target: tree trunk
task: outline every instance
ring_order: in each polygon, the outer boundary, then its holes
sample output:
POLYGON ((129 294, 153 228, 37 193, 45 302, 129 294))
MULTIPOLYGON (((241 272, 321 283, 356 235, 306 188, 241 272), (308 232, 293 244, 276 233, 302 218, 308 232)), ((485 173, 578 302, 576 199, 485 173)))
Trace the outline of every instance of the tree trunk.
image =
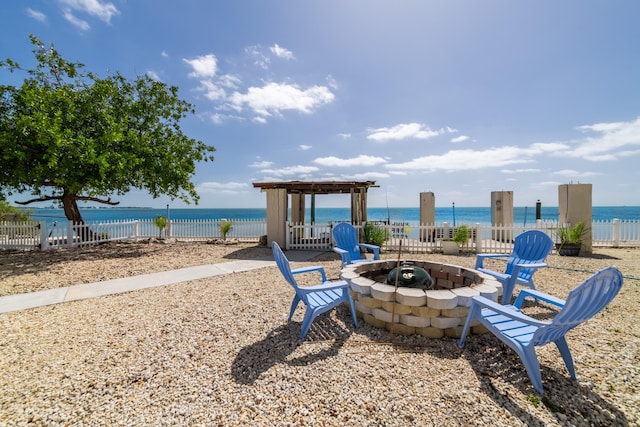
MULTIPOLYGON (((84 225, 85 224, 77 204, 77 199, 75 194, 69 193, 65 190, 61 198, 65 215, 68 220, 72 222, 73 228, 82 242, 87 241, 94 240, 95 236, 95 233, 84 225)), ((68 238, 72 238, 72 236, 68 236, 68 238)))

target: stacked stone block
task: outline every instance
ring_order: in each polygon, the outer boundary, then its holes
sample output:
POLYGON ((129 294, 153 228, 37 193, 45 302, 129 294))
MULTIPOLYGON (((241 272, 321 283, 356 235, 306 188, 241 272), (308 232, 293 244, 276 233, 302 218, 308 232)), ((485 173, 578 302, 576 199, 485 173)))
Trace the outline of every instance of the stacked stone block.
MULTIPOLYGON (((397 261, 376 261, 363 264, 345 266, 341 272, 341 278, 349 282, 351 294, 354 300, 358 316, 363 318, 366 323, 379 328, 384 328, 396 334, 403 335, 419 334, 429 338, 440 338, 445 336, 459 338, 471 304, 471 297, 478 295, 497 301, 502 292, 502 285, 492 277, 478 271, 453 265, 421 261, 407 261, 413 265, 425 269, 435 282, 432 290, 400 287, 374 281, 362 275, 376 276, 376 272, 391 269, 397 265, 397 261)), ((471 333, 483 333, 487 331, 481 326, 477 324, 471 328, 471 333)))

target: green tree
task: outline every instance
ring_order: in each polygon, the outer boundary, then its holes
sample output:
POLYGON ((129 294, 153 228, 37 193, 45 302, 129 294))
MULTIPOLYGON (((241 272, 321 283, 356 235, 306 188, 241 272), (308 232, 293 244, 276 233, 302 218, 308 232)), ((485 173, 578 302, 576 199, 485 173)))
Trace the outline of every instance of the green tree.
POLYGON ((91 72, 85 72, 83 64, 69 62, 61 57, 52 44, 47 48, 35 36, 30 35, 37 66, 27 71, 12 59, 0 60, 0 66, 12 72, 26 72, 27 76, 20 87, 0 84, 0 197, 15 193, 30 193, 34 198, 19 203, 28 204, 35 202, 56 201, 62 204, 66 218, 76 223, 83 223, 77 201, 91 201, 113 205, 120 203, 111 201, 111 194, 122 195, 134 188, 146 190, 155 198, 163 194, 197 204, 199 198, 191 179, 198 161, 213 160, 214 147, 186 136, 181 130, 180 120, 195 112, 193 105, 179 98, 177 88, 144 76, 129 80, 118 72, 103 78, 91 72))

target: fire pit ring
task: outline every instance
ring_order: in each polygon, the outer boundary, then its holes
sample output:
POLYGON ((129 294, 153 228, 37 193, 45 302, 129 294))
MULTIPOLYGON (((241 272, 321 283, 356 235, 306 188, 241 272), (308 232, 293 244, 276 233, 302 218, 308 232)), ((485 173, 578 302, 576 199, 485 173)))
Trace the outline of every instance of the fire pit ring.
MULTIPOLYGON (((400 279, 397 291, 394 285, 387 284, 388 276, 397 266, 397 260, 381 260, 364 263, 347 265, 341 271, 341 278, 349 283, 350 291, 356 307, 357 315, 372 326, 386 329, 400 335, 418 334, 430 338, 439 338, 446 337, 459 338, 471 304, 471 298, 479 294, 496 302, 502 293, 502 286, 495 278, 473 269, 447 264, 425 261, 407 260, 402 264, 425 270, 433 281, 433 288, 424 290, 419 288, 401 286, 400 279)), ((486 329, 480 325, 472 325, 471 333, 486 333, 486 329)))

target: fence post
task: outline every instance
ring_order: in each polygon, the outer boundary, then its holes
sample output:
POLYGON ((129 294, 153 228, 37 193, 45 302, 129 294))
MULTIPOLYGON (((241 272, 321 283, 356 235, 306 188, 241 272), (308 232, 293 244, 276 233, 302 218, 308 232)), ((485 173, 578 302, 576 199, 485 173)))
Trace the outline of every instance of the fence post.
POLYGON ((476 253, 480 255, 483 251, 482 244, 483 244, 482 237, 482 227, 480 223, 476 223, 475 230, 476 233, 475 238, 476 253))
POLYGON ((620 246, 621 232, 621 223, 620 219, 614 218, 612 221, 612 241, 613 239, 612 245, 616 248, 620 246))
POLYGON ((40 242, 40 250, 45 250, 47 247, 48 240, 46 231, 46 224, 44 221, 40 221, 39 224, 39 228, 40 234, 39 232, 40 242))

